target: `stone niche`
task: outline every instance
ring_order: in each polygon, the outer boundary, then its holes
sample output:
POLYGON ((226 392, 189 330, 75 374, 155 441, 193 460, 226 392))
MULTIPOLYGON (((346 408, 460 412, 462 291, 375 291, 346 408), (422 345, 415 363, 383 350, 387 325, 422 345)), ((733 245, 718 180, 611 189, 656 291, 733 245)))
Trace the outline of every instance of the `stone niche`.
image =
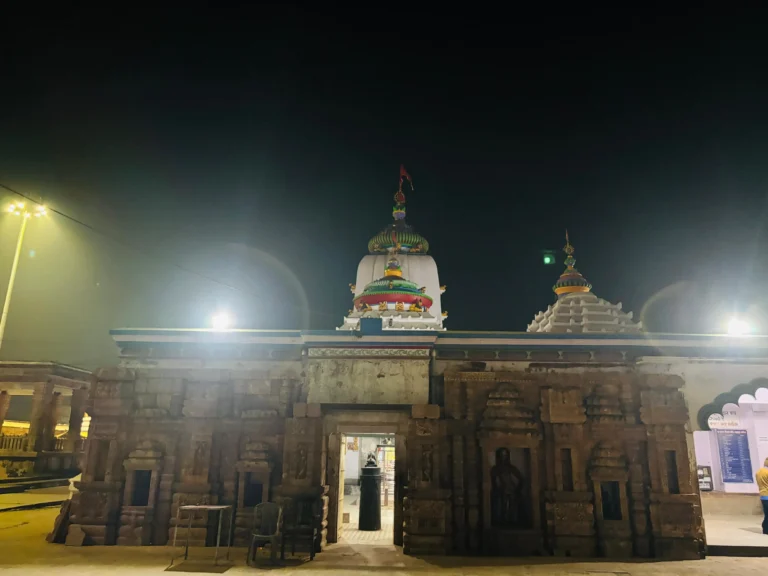
POLYGON ((240 458, 236 465, 237 477, 237 494, 235 518, 235 545, 247 547, 250 543, 250 531, 253 525, 255 508, 258 504, 270 501, 272 478, 274 467, 274 456, 270 454, 271 447, 265 443, 245 439, 240 458))
POLYGON ((627 461, 619 444, 605 442, 600 444, 594 449, 589 471, 595 502, 595 515, 600 555, 606 557, 631 557, 633 552, 632 532, 627 491, 627 484, 629 477, 627 461))
POLYGON ((593 494, 587 482, 584 452, 585 438, 584 427, 586 420, 583 391, 576 382, 566 381, 541 388, 542 409, 541 416, 546 440, 545 449, 547 468, 547 488, 544 498, 548 545, 553 554, 563 556, 590 557, 596 555, 596 548, 593 494))
POLYGON ((523 555, 542 554, 543 550, 541 507, 541 462, 542 436, 535 410, 525 404, 519 389, 526 386, 525 382, 501 382, 488 396, 477 436, 480 444, 483 504, 483 546, 486 553, 497 555, 509 553, 523 555))
POLYGON ((450 455, 450 475, 446 487, 451 489, 452 552, 463 554, 516 555, 545 554, 580 557, 614 557, 701 558, 703 551, 703 528, 694 466, 686 447, 686 424, 688 419, 679 378, 650 378, 627 370, 623 372, 580 371, 532 373, 474 371, 445 373, 445 414, 450 455))
POLYGON ((173 494, 170 498, 168 539, 172 540, 176 529, 180 530, 186 539, 188 525, 190 545, 203 546, 209 543, 209 513, 205 511, 184 512, 179 510, 180 506, 218 504, 218 495, 213 491, 209 481, 213 443, 213 428, 209 420, 187 422, 187 431, 181 445, 181 471, 175 475, 170 483, 168 494, 173 494))
POLYGON ((120 511, 120 525, 117 542, 120 545, 147 545, 152 544, 153 528, 158 492, 164 457, 164 447, 157 442, 146 440, 139 443, 124 462, 125 476, 125 485, 123 499, 123 504, 120 511))

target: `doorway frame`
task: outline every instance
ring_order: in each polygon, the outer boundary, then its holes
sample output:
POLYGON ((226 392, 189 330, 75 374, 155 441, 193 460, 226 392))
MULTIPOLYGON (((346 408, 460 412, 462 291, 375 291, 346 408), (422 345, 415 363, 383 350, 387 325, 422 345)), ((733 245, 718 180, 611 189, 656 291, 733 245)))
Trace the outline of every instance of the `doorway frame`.
POLYGON ((406 442, 409 426, 411 406, 394 406, 387 410, 362 408, 354 409, 347 407, 339 409, 326 409, 323 419, 323 433, 328 443, 326 470, 329 489, 327 540, 331 544, 339 541, 339 490, 343 495, 343 487, 340 483, 340 465, 341 445, 346 435, 364 434, 369 435, 395 435, 395 486, 393 518, 393 543, 397 546, 403 546, 403 499, 407 482, 407 453, 406 442))

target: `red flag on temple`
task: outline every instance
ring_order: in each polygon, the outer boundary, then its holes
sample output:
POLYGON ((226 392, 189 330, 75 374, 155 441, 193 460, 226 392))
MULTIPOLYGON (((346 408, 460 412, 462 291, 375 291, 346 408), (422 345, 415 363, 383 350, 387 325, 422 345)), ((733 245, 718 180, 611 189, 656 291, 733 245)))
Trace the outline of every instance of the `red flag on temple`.
POLYGON ((411 186, 412 191, 413 189, 413 183, 411 177, 406 170, 403 165, 401 165, 400 170, 400 184, 402 187, 403 178, 407 179, 411 186))

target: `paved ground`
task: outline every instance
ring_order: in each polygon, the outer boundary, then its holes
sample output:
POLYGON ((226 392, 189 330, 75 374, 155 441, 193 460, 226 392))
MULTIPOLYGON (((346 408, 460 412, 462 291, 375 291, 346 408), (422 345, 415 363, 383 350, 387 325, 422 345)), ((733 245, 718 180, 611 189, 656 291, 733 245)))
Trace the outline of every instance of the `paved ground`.
MULTIPOLYGON (((548 558, 532 559, 443 558, 437 557, 414 558, 403 556, 392 546, 382 546, 339 544, 330 547, 311 563, 296 560, 281 568, 271 569, 257 569, 244 566, 245 549, 234 549, 232 557, 235 563, 226 574, 257 574, 269 572, 289 576, 308 574, 323 576, 350 574, 356 576, 379 575, 412 575, 437 574, 449 576, 547 576, 764 576, 768 560, 760 558, 710 558, 701 561, 679 562, 579 562, 548 558)), ((88 547, 77 548, 48 544, 44 540, 58 511, 51 509, 0 513, 0 572, 10 576, 91 576, 107 574, 112 576, 161 574, 169 566, 171 553, 169 548, 88 547)), ((212 549, 196 549, 191 552, 199 558, 212 555, 212 549)), ((186 568, 200 572, 206 565, 187 563, 186 568)))
POLYGON ((714 546, 747 546, 768 547, 768 535, 763 535, 761 525, 763 517, 754 515, 746 516, 708 515, 704 517, 708 544, 714 546))
POLYGON ((69 486, 57 487, 29 490, 25 492, 18 493, 0 494, 0 511, 11 508, 23 505, 37 505, 48 502, 51 503, 55 502, 58 503, 69 497, 69 486))
POLYGON ((358 530, 359 510, 359 501, 360 495, 359 494, 347 495, 344 499, 344 512, 350 514, 350 521, 343 525, 341 537, 341 541, 346 544, 374 544, 383 545, 392 544, 393 540, 394 516, 394 510, 392 506, 386 507, 382 507, 381 514, 381 530, 375 532, 358 530))

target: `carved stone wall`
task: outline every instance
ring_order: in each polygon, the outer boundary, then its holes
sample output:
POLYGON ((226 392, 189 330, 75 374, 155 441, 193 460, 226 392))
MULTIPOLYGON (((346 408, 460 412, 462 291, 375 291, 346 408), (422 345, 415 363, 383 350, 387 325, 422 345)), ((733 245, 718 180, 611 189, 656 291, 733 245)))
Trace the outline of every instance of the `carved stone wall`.
POLYGON ((411 419, 406 440, 408 489, 403 502, 403 545, 405 554, 448 554, 451 549, 452 516, 450 474, 448 467, 448 459, 450 445, 446 432, 446 423, 438 419, 440 414, 438 410, 414 411, 414 416, 422 416, 411 419))
POLYGON ((704 538, 695 469, 686 442, 688 416, 679 378, 640 375, 627 368, 623 372, 591 370, 538 373, 469 371, 447 371, 444 376, 444 397, 451 455, 450 482, 454 526, 451 551, 464 554, 554 554, 576 556, 696 558, 702 555, 704 538), (530 500, 530 508, 523 509, 519 502, 530 500))
MULTIPOLYGON (((266 498, 271 500, 282 475, 282 457, 286 422, 301 387, 298 373, 270 361, 261 369, 237 370, 189 369, 107 369, 99 371, 86 411, 93 417, 85 450, 83 476, 72 502, 70 529, 81 530, 96 544, 163 545, 171 542, 178 523, 180 538, 186 538, 187 513, 178 514, 180 506, 191 504, 231 504, 236 517, 247 518, 253 511, 239 511, 238 489, 239 473, 262 471, 261 485, 266 487, 266 498), (259 464, 259 452, 269 453, 269 463, 259 464)), ((197 545, 210 544, 215 536, 217 517, 197 511, 191 521, 190 543, 197 545)), ((229 538, 229 518, 225 517, 222 538, 229 538)))
MULTIPOLYGON (((305 361, 328 394, 332 383, 320 366, 333 361, 343 390, 354 392, 354 375, 363 375, 365 394, 346 403, 303 403, 314 394, 298 363, 266 361, 248 369, 112 369, 99 371, 86 410, 92 417, 82 479, 72 502, 70 528, 99 544, 165 545, 189 519, 177 513, 184 504, 216 503, 233 505, 235 535, 226 528, 223 537, 245 544, 256 499, 288 502, 297 498, 314 500, 323 545, 339 535, 340 439, 346 433, 385 428, 396 435, 396 503, 394 541, 410 554, 551 554, 574 556, 693 558, 701 556, 704 539, 695 466, 688 449, 688 416, 678 377, 641 374, 626 365, 603 370, 564 366, 536 372, 457 370, 444 372, 439 395, 430 395, 426 359, 331 357, 335 350, 305 361), (382 379, 392 386, 373 407, 372 365, 384 369, 382 379), (442 405, 426 404, 428 397, 440 397, 442 405), (371 415, 385 403, 393 404, 375 417, 371 415), (366 412, 349 407, 363 402, 366 412), (415 372, 400 369, 409 362, 415 372)), ((216 519, 199 512, 192 519, 191 541, 200 545, 212 543, 216 519)))

